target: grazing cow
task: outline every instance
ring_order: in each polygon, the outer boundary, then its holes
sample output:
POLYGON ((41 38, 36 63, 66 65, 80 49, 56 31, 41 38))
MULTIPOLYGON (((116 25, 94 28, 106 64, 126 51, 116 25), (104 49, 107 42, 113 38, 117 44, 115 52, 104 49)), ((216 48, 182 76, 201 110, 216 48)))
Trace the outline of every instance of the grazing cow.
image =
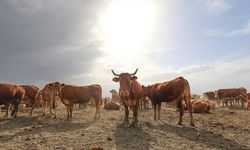
POLYGON ((119 82, 120 87, 119 88, 119 94, 121 99, 121 103, 124 107, 125 111, 124 123, 125 127, 128 127, 129 125, 129 117, 128 119, 129 113, 129 109, 130 107, 133 111, 133 120, 132 125, 137 125, 138 121, 138 111, 140 99, 144 98, 143 97, 143 91, 142 87, 138 81, 136 81, 137 77, 134 75, 137 73, 138 69, 138 67, 134 73, 125 73, 117 74, 112 70, 111 70, 114 76, 115 76, 112 80, 115 82, 119 82))
POLYGON ((39 88, 33 85, 20 85, 25 91, 25 95, 24 99, 26 103, 26 104, 28 107, 32 107, 30 114, 31 117, 32 115, 32 111, 33 113, 34 108, 39 102, 39 90, 40 92, 39 88))
POLYGON ((116 90, 112 89, 110 92, 112 95, 112 100, 116 102, 119 102, 120 104, 120 98, 119 94, 116 90))
POLYGON ((211 108, 209 103, 208 103, 204 101, 199 100, 195 100, 193 101, 192 102, 192 108, 194 113, 209 113, 210 108, 211 108))
MULTIPOLYGON (((56 109, 57 105, 59 102, 59 101, 56 95, 58 95, 58 91, 60 90, 62 84, 59 82, 54 82, 46 84, 44 88, 42 90, 42 98, 44 102, 45 105, 48 104, 50 109, 50 115, 53 116, 54 114, 54 118, 56 118, 56 109), (55 110, 53 114, 53 112, 52 109, 54 109, 55 110)), ((44 116, 46 112, 46 107, 44 107, 44 114, 43 112, 44 116)))
POLYGON ((240 108, 244 108, 244 104, 248 101, 248 96, 246 95, 241 95, 243 94, 236 96, 234 99, 236 103, 236 105, 242 107, 240 108))
MULTIPOLYGON (((96 110, 95 114, 95 118, 96 118, 98 114, 98 118, 100 118, 100 107, 102 95, 102 90, 101 86, 97 84, 93 84, 88 86, 80 86, 68 85, 62 84, 60 89, 57 92, 59 97, 64 105, 67 106, 67 111, 68 115, 67 116, 68 118, 72 118, 72 113, 74 105, 75 104, 84 104, 88 103, 91 99, 94 99, 96 110)), ((53 86, 55 85, 50 85, 53 86)))
POLYGON ((104 101, 104 109, 111 110, 118 110, 122 109, 123 111, 123 107, 121 106, 119 106, 121 105, 108 98, 105 98, 104 101))
POLYGON ((216 99, 215 94, 215 92, 211 91, 203 93, 205 97, 207 97, 208 100, 215 100, 216 99))
POLYGON ((19 103, 23 100, 25 94, 25 90, 23 88, 16 85, 4 83, 0 83, 0 105, 8 105, 7 110, 8 112, 9 104, 10 104, 14 105, 14 109, 12 110, 11 117, 15 118, 17 116, 18 108, 19 103))
POLYGON ((191 99, 190 88, 188 81, 182 77, 179 77, 173 80, 161 83, 157 83, 152 85, 146 86, 148 87, 143 86, 144 96, 148 96, 151 100, 153 104, 154 112, 154 120, 156 120, 156 110, 158 105, 158 119, 160 119, 160 115, 161 105, 162 102, 171 102, 176 100, 178 111, 179 109, 180 114, 178 124, 181 125, 182 123, 182 117, 184 113, 184 108, 183 103, 185 102, 190 114, 190 126, 194 126, 192 107, 190 100, 191 99))
POLYGON ((234 99, 236 97, 240 95, 245 95, 247 94, 247 90, 245 88, 241 87, 242 88, 238 88, 224 89, 220 89, 216 91, 216 95, 218 99, 222 101, 222 105, 224 106, 224 103, 227 107, 227 103, 230 102, 232 108, 232 102, 234 99))

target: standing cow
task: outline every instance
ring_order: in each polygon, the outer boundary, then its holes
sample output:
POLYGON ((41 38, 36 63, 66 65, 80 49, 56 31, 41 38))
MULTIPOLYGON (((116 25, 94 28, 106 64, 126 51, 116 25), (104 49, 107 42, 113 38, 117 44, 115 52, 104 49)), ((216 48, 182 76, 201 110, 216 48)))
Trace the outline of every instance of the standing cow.
POLYGON ((247 94, 247 90, 245 88, 241 87, 242 88, 235 88, 223 89, 219 89, 216 91, 216 95, 219 100, 222 101, 223 108, 225 103, 226 107, 229 101, 230 103, 232 108, 233 102, 235 98, 236 97, 240 95, 245 95, 247 94))
POLYGON ((194 126, 192 107, 190 100, 191 99, 190 88, 188 81, 182 77, 179 77, 173 80, 161 83, 157 83, 147 87, 143 86, 143 88, 144 96, 148 96, 152 102, 153 103, 154 113, 154 120, 156 120, 156 110, 158 107, 158 119, 160 119, 160 115, 161 105, 162 102, 171 102, 176 100, 178 109, 179 109, 180 114, 178 124, 181 125, 182 123, 182 117, 184 112, 184 108, 183 103, 185 102, 186 105, 189 110, 190 116, 190 126, 194 126))
MULTIPOLYGON (((72 113, 74 105, 75 104, 85 104, 89 102, 89 101, 93 99, 95 103, 96 110, 95 114, 95 118, 96 118, 98 114, 98 118, 100 118, 100 107, 102 95, 102 90, 101 86, 97 84, 93 84, 88 86, 78 86, 61 84, 61 87, 58 89, 56 89, 56 96, 60 96, 59 97, 62 103, 66 106, 67 106, 67 116, 68 118, 72 118, 72 113)), ((52 84, 49 85, 54 89, 54 85, 52 84)))
POLYGON ((25 95, 24 99, 26 103, 26 104, 28 107, 32 107, 31 111, 30 112, 30 116, 32 116, 32 111, 33 113, 34 108, 39 102, 39 92, 40 92, 39 88, 33 85, 20 85, 25 91, 25 95))
MULTIPOLYGON (((56 118, 56 111, 57 107, 56 109, 58 102, 59 104, 59 100, 56 95, 58 95, 58 91, 59 91, 62 85, 60 82, 54 82, 46 84, 44 88, 42 90, 42 96, 44 103, 49 105, 50 113, 51 116, 55 116, 53 117, 56 118), (54 109, 54 114, 52 110, 54 109)), ((44 107, 44 114, 43 112, 44 116, 46 112, 46 107, 44 107)))
POLYGON ((144 98, 143 97, 143 91, 142 87, 139 82, 136 81, 137 77, 134 75, 137 73, 138 69, 138 67, 134 73, 125 73, 117 74, 112 70, 111 70, 114 76, 117 76, 112 79, 115 82, 119 82, 120 86, 119 89, 119 93, 121 100, 122 105, 124 106, 125 112, 124 123, 125 127, 128 127, 129 125, 129 121, 128 117, 129 115, 129 111, 128 107, 130 107, 133 111, 133 120, 134 120, 132 124, 136 126, 138 122, 138 118, 137 117, 140 99, 144 98))
MULTIPOLYGON (((0 105, 7 105, 11 104, 14 105, 14 109, 12 110, 11 117, 15 118, 17 116, 18 108, 19 103, 23 100, 25 94, 25 90, 23 88, 16 85, 4 83, 0 83, 0 105)), ((9 108, 8 106, 7 110, 8 112, 8 108, 9 108)))

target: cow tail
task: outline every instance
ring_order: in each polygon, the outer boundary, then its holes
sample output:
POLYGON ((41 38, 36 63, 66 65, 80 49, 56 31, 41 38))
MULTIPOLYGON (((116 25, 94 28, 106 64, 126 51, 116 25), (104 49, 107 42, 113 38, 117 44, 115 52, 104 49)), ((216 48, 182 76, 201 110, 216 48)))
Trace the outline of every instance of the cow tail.
POLYGON ((184 97, 186 105, 186 106, 189 110, 192 109, 192 105, 190 100, 191 100, 190 86, 187 80, 185 80, 185 93, 184 97))

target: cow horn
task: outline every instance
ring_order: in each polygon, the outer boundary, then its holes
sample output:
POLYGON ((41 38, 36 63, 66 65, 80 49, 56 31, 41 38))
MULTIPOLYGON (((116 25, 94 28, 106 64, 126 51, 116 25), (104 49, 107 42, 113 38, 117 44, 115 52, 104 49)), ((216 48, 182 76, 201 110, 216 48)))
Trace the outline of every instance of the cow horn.
POLYGON ((111 70, 114 76, 119 76, 121 74, 117 74, 112 70, 114 69, 111 70))
POLYGON ((137 68, 134 73, 130 74, 131 75, 135 75, 137 73, 138 69, 139 68, 137 68))

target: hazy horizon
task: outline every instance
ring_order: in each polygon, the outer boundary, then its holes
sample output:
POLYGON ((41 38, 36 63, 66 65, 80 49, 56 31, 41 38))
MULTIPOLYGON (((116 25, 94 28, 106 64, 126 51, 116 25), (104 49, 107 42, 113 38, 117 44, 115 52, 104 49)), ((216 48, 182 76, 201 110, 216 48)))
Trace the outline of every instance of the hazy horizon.
POLYGON ((250 44, 250 1, 236 0, 192 0, 188 1, 180 0, 173 1, 169 0, 106 0, 102 1, 92 0, 77 1, 57 0, 20 1, 16 0, 1 0, 0 5, 0 62, 1 76, 0 81, 18 84, 34 84, 42 88, 46 83, 55 81, 82 86, 94 83, 100 84, 103 89, 103 96, 111 96, 109 92, 112 88, 118 90, 119 84, 112 81, 113 76, 111 69, 118 73, 125 72, 134 72, 136 68, 139 68, 137 75, 139 82, 144 85, 167 81, 182 76, 189 81, 192 93, 197 94, 222 88, 229 88, 244 87, 250 90, 250 44))

